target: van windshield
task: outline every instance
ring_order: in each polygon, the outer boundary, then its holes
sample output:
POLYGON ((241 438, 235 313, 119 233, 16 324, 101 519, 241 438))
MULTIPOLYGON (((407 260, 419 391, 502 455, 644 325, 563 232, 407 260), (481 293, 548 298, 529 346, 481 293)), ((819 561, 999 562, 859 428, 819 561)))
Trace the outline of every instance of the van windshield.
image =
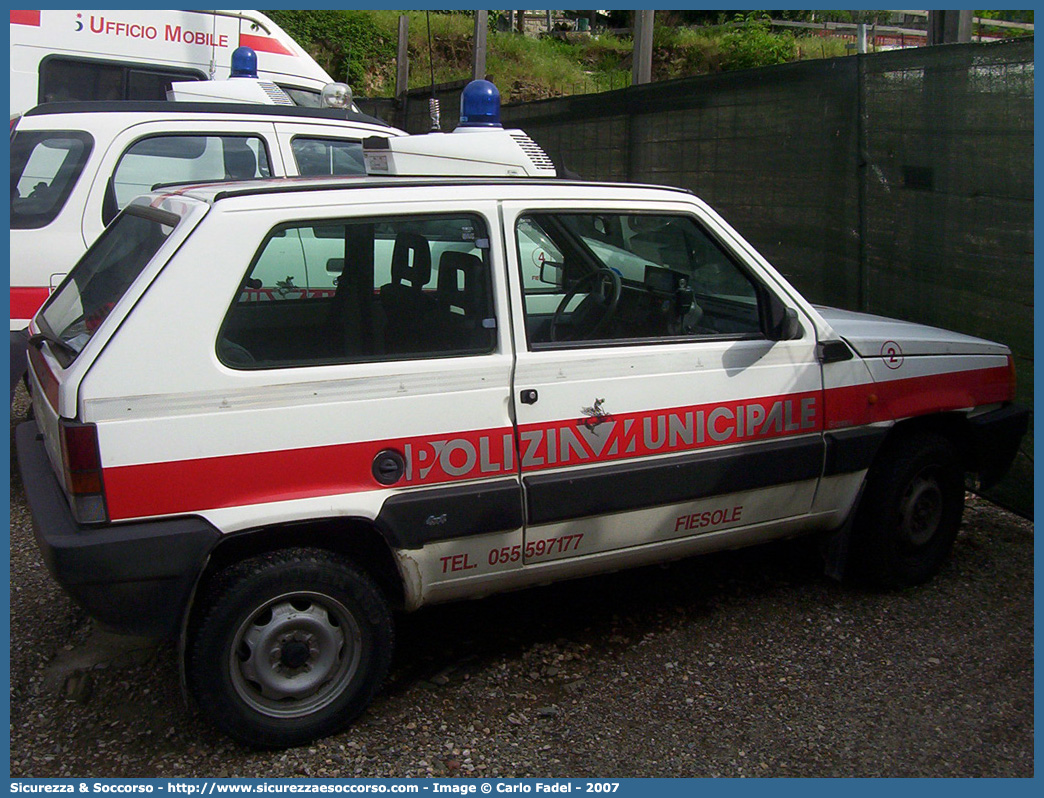
POLYGON ((72 362, 173 230, 180 219, 176 215, 140 206, 131 206, 112 223, 80 260, 44 306, 36 321, 46 337, 61 344, 53 349, 65 368, 72 362))

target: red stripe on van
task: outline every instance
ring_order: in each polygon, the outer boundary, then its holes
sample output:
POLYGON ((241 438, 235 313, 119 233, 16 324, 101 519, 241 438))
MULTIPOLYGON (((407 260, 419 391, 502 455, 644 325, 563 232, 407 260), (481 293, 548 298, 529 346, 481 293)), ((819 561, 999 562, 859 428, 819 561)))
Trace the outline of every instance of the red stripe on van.
POLYGON ((48 287, 10 287, 10 319, 30 319, 47 299, 50 293, 48 287))
POLYGON ((258 51, 276 54, 293 56, 295 54, 274 38, 240 33, 240 46, 246 46, 258 51))
POLYGON ((31 26, 39 27, 41 23, 41 12, 38 10, 10 10, 10 23, 31 26))

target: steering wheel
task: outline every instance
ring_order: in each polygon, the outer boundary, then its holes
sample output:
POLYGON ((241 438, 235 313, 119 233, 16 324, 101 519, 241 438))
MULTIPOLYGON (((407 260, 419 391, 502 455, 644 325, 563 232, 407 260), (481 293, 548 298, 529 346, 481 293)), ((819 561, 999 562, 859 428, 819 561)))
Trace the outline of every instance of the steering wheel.
POLYGON ((621 277, 617 272, 608 268, 601 268, 583 277, 570 289, 557 306, 550 323, 550 341, 581 340, 592 337, 604 327, 615 315, 622 289, 621 277), (579 294, 584 292, 588 293, 575 309, 566 317, 566 310, 572 300, 579 294), (567 326, 568 332, 562 333, 567 326))

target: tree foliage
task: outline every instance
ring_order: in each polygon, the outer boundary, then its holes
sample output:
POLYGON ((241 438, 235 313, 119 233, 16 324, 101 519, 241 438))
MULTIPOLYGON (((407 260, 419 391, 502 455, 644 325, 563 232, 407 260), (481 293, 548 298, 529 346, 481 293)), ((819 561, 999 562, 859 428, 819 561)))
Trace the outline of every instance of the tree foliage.
POLYGON ((373 64, 393 63, 396 56, 395 33, 390 38, 386 32, 377 26, 369 12, 358 10, 269 10, 264 12, 306 50, 335 80, 345 80, 354 87, 361 87, 368 93, 376 88, 371 70, 373 64))

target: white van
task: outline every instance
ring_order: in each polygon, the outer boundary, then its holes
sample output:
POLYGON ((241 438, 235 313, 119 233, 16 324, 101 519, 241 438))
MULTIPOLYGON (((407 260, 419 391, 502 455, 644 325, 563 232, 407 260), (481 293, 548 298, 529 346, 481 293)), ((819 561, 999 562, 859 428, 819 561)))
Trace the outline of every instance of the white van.
POLYGON ((321 89, 333 79, 281 28, 258 11, 131 10, 93 11, 72 10, 10 10, 11 115, 17 115, 41 103, 70 100, 164 100, 170 82, 229 78, 231 53, 242 45, 258 52, 259 78, 279 85, 300 106, 319 107, 321 89))

